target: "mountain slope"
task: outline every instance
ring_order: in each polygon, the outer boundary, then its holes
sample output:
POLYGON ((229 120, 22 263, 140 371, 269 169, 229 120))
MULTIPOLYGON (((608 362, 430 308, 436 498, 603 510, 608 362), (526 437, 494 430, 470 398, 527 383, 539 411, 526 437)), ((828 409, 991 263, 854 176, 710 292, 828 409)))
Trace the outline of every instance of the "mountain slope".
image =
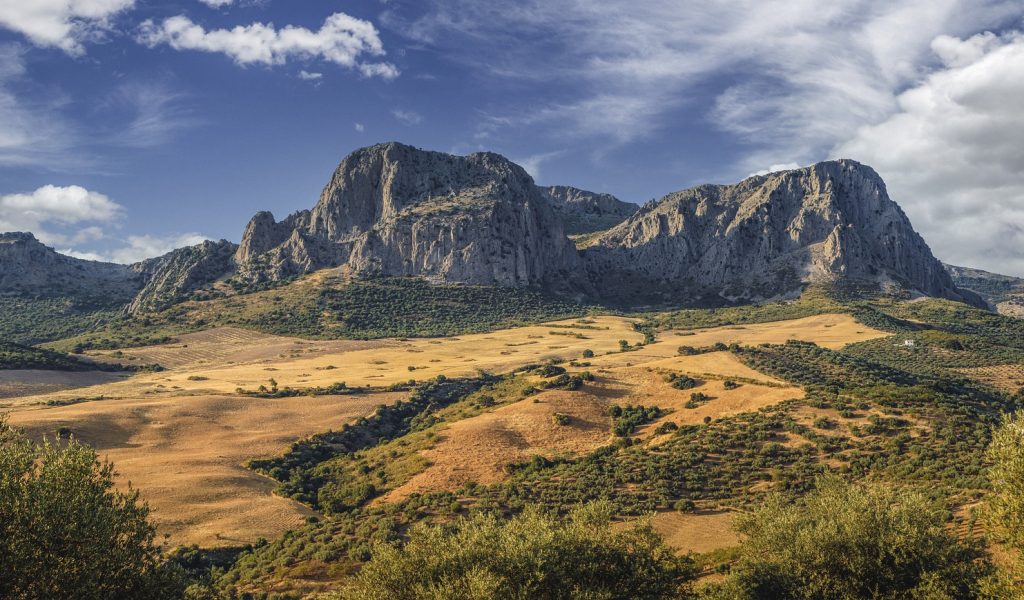
POLYGON ((556 215, 561 221, 566 234, 571 235, 586 234, 608 229, 617 225, 632 215, 639 209, 638 205, 622 201, 609 194, 591 192, 568 186, 551 186, 541 188, 541 192, 551 205, 556 215))
POLYGON ((957 287, 977 293, 993 308, 1002 314, 1014 316, 1024 316, 1024 279, 1015 277, 997 274, 977 269, 956 266, 945 264, 945 268, 950 274, 957 287))
POLYGON ((627 297, 632 290, 656 290, 665 298, 686 294, 713 301, 715 297, 758 299, 794 292, 804 284, 847 278, 885 283, 893 282, 931 296, 978 302, 974 296, 958 292, 950 277, 896 203, 889 198, 883 181, 871 168, 849 160, 823 162, 810 167, 749 178, 735 185, 705 185, 672 194, 645 206, 626 221, 601 236, 584 252, 589 272, 600 288, 614 296, 627 297))

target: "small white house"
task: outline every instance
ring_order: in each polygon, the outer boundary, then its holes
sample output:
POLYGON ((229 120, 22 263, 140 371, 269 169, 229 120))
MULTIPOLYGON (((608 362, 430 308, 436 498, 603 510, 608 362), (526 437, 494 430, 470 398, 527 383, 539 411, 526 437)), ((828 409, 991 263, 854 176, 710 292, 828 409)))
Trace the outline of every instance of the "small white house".
POLYGON ((902 345, 905 347, 911 348, 915 347, 915 340, 911 339, 905 339, 902 345))

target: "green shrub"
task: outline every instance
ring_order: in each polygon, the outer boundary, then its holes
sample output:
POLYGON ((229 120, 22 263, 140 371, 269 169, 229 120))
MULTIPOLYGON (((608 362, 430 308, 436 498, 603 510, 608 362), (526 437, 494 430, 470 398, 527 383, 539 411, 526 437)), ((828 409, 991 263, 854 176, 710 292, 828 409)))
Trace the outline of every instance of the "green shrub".
POLYGON ((350 586, 337 597, 347 600, 420 600, 426 598, 469 598, 480 600, 517 598, 560 599, 598 598, 619 599, 644 599, 679 598, 684 585, 694 572, 691 561, 676 556, 648 525, 613 530, 610 524, 611 508, 599 503, 575 509, 563 520, 532 508, 506 522, 492 515, 479 514, 458 520, 450 526, 415 527, 405 547, 382 544, 373 547, 372 557, 350 586))
POLYGON ((991 570, 979 547, 959 540, 945 525, 946 513, 920 493, 897 488, 889 484, 850 484, 834 476, 819 479, 815 490, 796 504, 780 496, 771 497, 759 510, 739 517, 736 526, 743 539, 739 562, 733 567, 731 580, 721 588, 726 598, 779 598, 825 600, 924 598, 978 598, 979 581, 991 570))

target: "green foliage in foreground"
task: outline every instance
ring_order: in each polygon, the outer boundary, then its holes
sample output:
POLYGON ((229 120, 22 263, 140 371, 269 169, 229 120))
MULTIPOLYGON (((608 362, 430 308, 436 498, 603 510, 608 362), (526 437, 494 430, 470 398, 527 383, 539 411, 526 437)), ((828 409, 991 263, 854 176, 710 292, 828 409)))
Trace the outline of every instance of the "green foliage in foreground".
MULTIPOLYGON (((1024 553, 1024 411, 1007 417, 1003 424, 994 433, 988 451, 988 457, 992 464, 989 475, 993 493, 990 499, 990 519, 1001 540, 1019 553, 1024 553)), ((1017 575, 1019 588, 1024 590, 1024 564, 1019 564, 1017 575)))
POLYGON ((883 484, 850 484, 836 477, 820 478, 816 490, 796 503, 776 495, 754 512, 737 519, 737 529, 744 539, 732 576, 712 597, 734 600, 772 598, 819 600, 902 599, 906 598, 961 599, 978 598, 982 580, 992 569, 979 548, 961 540, 945 527, 946 513, 919 493, 883 484))
POLYGON ((611 527, 611 508, 604 503, 575 508, 564 520, 532 508, 508 521, 487 513, 461 518, 449 526, 415 527, 405 545, 378 544, 373 550, 373 558, 364 566, 352 585, 336 598, 348 600, 495 599, 645 599, 678 598, 684 583, 693 575, 692 562, 676 556, 648 525, 616 530, 611 527))
POLYGON ((155 528, 148 520, 149 508, 139 502, 137 491, 121 492, 114 490, 113 465, 99 462, 95 450, 72 441, 68 445, 36 444, 23 437, 0 417, 0 598, 35 600, 66 598, 89 600, 178 598, 184 586, 176 570, 164 566, 159 548, 154 544, 155 528))

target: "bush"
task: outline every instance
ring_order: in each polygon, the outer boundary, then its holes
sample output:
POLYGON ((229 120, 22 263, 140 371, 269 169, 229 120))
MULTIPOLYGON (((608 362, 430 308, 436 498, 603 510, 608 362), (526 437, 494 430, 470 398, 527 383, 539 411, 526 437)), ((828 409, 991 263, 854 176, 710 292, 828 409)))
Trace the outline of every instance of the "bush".
POLYGON ((994 433, 987 453, 992 465, 988 473, 993 492, 990 502, 990 517, 1002 540, 1019 551, 1024 551, 1024 412, 1020 412, 1007 417, 1004 422, 994 433))
POLYGON ((647 524, 616 531, 610 526, 611 508, 603 503, 576 508, 563 520, 532 508, 506 522, 493 515, 480 514, 457 520, 451 527, 415 527, 406 546, 376 545, 371 559, 340 597, 347 600, 447 598, 500 599, 515 598, 567 599, 572 598, 624 598, 647 599, 676 598, 693 572, 692 562, 676 556, 647 524))
POLYGON ((979 581, 991 570, 979 548, 961 541, 945 527, 945 513, 921 494, 884 485, 849 484, 835 476, 818 479, 817 488, 797 504, 775 495, 754 513, 738 517, 736 528, 745 538, 731 580, 720 589, 729 598, 849 599, 944 598, 970 599, 978 597, 979 581))
POLYGON ((585 358, 593 358, 594 354, 593 350, 589 349, 585 349, 582 353, 582 357, 585 358))
POLYGON ((122 492, 113 489, 114 465, 99 460, 94 450, 73 440, 63 445, 44 443, 40 445, 27 440, 0 416, 0 574, 0 598, 65 598, 88 599, 126 598, 177 598, 184 592, 183 578, 178 570, 167 565, 154 541, 155 528, 148 520, 149 508, 138 500, 138 490, 122 492))

